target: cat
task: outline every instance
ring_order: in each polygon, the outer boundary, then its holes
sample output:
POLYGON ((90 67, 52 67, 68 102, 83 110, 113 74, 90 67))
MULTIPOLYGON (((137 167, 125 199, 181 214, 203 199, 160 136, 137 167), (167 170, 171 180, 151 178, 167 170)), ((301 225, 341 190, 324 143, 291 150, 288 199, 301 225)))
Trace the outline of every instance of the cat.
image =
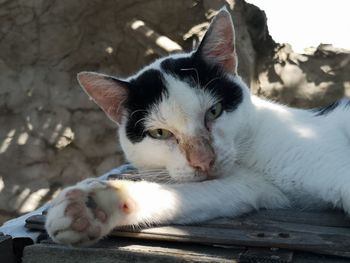
POLYGON ((234 217, 261 208, 271 209, 292 207, 317 208, 330 206, 343 209, 346 213, 350 213, 350 101, 345 99, 329 107, 316 110, 304 110, 291 108, 259 98, 250 94, 249 90, 237 74, 237 61, 234 29, 230 14, 226 9, 221 9, 214 18, 198 48, 190 53, 176 54, 157 60, 126 80, 93 72, 83 72, 78 74, 79 83, 86 92, 119 127, 119 138, 126 157, 134 166, 142 170, 165 169, 174 182, 170 184, 157 182, 120 180, 104 181, 89 179, 63 190, 53 201, 47 215, 46 228, 51 238, 58 243, 80 246, 93 244, 117 226, 177 223, 183 224, 203 221, 219 217, 234 217))

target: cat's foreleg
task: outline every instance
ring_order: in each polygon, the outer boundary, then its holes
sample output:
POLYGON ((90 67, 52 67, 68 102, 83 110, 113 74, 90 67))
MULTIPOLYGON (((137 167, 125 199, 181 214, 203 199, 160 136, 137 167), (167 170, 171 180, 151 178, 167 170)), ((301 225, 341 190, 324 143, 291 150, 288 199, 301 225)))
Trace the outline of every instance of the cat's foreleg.
POLYGON ((90 245, 109 233, 115 226, 146 224, 169 223, 185 223, 198 222, 224 216, 236 216, 256 208, 263 207, 271 208, 284 207, 288 202, 281 192, 264 181, 254 177, 243 178, 232 177, 196 183, 165 185, 143 181, 138 182, 118 180, 102 182, 95 180, 88 180, 63 190, 52 203, 52 208, 48 211, 46 229, 53 240, 59 243, 74 245, 90 245))

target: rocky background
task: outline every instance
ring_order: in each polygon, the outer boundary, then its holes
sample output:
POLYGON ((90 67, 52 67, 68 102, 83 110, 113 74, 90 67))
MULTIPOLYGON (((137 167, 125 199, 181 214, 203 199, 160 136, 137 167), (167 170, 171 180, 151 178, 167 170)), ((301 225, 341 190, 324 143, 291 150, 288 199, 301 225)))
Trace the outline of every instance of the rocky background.
POLYGON ((350 96, 350 51, 336 49, 328 45, 321 45, 316 49, 311 49, 305 54, 295 54, 288 45, 275 43, 268 32, 265 13, 255 6, 246 3, 242 0, 156 0, 148 1, 130 0, 126 1, 104 0, 85 1, 81 0, 0 0, 0 222, 31 210, 48 200, 62 187, 88 177, 99 175, 124 162, 116 135, 116 128, 79 88, 75 76, 78 71, 91 70, 123 77, 137 70, 144 64, 172 51, 189 50, 198 43, 216 11, 224 5, 231 11, 236 28, 239 60, 239 72, 250 86, 253 93, 293 106, 307 108, 325 105, 345 95, 350 96))

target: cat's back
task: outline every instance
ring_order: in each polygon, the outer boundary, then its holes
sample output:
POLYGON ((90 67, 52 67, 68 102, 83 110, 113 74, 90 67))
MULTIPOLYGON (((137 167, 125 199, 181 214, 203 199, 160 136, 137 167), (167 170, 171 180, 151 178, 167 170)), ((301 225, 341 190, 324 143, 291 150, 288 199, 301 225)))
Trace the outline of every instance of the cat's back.
MULTIPOLYGON (((350 98, 344 98, 336 101, 326 106, 312 109, 299 109, 290 107, 273 102, 264 100, 253 96, 253 102, 260 116, 259 119, 264 120, 264 122, 269 123, 269 126, 280 125, 279 129, 283 130, 284 133, 288 133, 288 130, 293 131, 293 128, 308 129, 321 136, 332 135, 328 132, 332 131, 336 134, 341 129, 346 129, 350 132, 350 98)), ((299 129, 294 129, 296 131, 299 129)))
POLYGON ((348 143, 350 143, 350 98, 344 98, 327 105, 327 106, 311 110, 312 117, 312 121, 314 121, 320 129, 324 131, 323 134, 324 137, 333 136, 336 140, 338 136, 340 140, 343 137, 348 140, 348 143))
POLYGON ((339 118, 346 117, 350 118, 350 98, 343 98, 341 99, 336 101, 324 107, 317 108, 312 110, 312 113, 313 111, 315 117, 324 117, 339 118))

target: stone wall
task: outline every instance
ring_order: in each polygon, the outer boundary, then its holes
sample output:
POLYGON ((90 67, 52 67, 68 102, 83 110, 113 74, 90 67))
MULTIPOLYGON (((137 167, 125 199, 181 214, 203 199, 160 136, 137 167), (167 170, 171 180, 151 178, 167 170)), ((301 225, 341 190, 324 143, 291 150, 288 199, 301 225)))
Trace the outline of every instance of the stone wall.
POLYGON ((334 51, 323 48, 310 55, 299 55, 274 42, 268 33, 265 14, 259 9, 240 0, 215 0, 143 1, 131 0, 125 1, 103 0, 86 1, 80 0, 0 0, 0 213, 5 219, 26 212, 49 200, 58 189, 87 177, 99 175, 120 164, 124 161, 116 136, 116 128, 88 98, 78 86, 75 75, 80 71, 91 70, 124 77, 164 53, 149 36, 157 34, 168 37, 185 50, 190 50, 203 35, 215 11, 225 5, 229 8, 236 26, 240 73, 255 93, 293 105, 306 107, 323 104, 343 95, 345 88, 349 89, 349 54, 345 51, 334 51), (129 26, 135 19, 143 21, 151 34, 141 36, 129 26))
POLYGON ((257 77, 255 85, 252 89, 254 93, 294 107, 309 108, 313 108, 328 105, 344 96, 350 97, 350 54, 349 50, 339 49, 334 48, 330 45, 321 44, 316 48, 309 48, 305 54, 298 54, 293 52, 289 45, 279 45, 273 54, 260 60, 257 65, 257 77))

